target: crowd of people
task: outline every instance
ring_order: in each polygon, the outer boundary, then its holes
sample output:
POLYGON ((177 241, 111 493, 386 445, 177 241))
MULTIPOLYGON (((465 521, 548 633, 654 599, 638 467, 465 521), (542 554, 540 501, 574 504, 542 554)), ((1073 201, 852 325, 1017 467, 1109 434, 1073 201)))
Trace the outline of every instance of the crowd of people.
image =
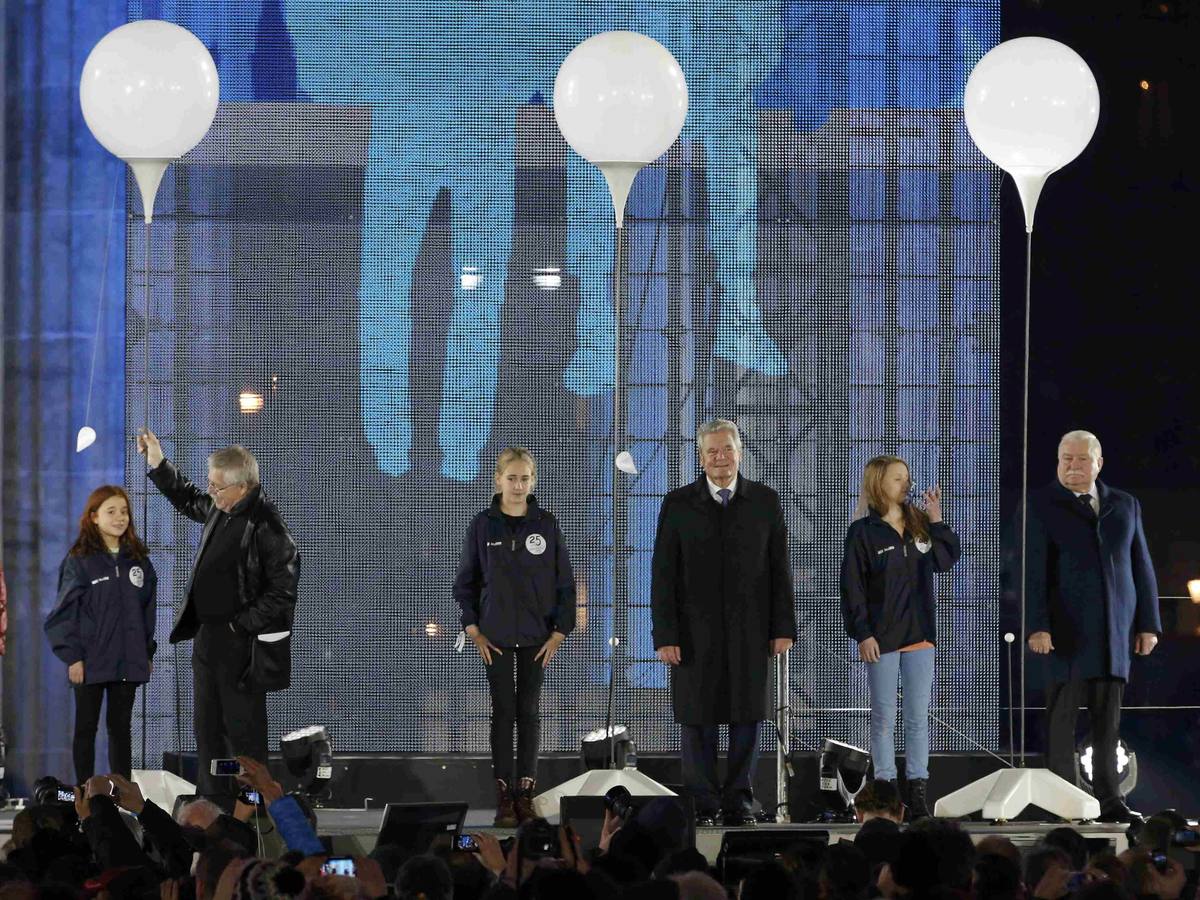
POLYGON ((1194 900, 1196 883, 1193 854, 1200 846, 1176 847, 1183 822, 1167 812, 1151 818, 1137 833, 1137 845, 1118 855, 1108 845, 1096 850, 1080 832, 1065 826, 1050 830, 1039 845, 1022 850, 1004 836, 988 835, 976 843, 958 822, 927 817, 905 825, 905 809, 892 782, 871 781, 858 797, 859 829, 853 838, 827 843, 824 834, 795 832, 795 845, 757 855, 752 847, 713 866, 690 843, 683 807, 671 798, 655 798, 623 818, 607 812, 598 847, 584 850, 575 831, 534 818, 524 823, 506 846, 489 833, 476 834, 474 851, 451 849, 451 844, 426 846, 379 845, 368 855, 331 863, 329 847, 318 837, 314 815, 301 796, 286 794, 262 764, 243 756, 243 783, 261 794, 265 815, 255 810, 228 815, 206 798, 184 804, 174 816, 144 797, 138 786, 119 774, 93 776, 75 792, 74 804, 39 803, 18 813, 0 868, 0 898, 163 898, 169 900, 398 897, 413 900, 558 900, 675 900, 872 900, 1194 900), (263 835, 276 831, 284 852, 265 853, 263 835))

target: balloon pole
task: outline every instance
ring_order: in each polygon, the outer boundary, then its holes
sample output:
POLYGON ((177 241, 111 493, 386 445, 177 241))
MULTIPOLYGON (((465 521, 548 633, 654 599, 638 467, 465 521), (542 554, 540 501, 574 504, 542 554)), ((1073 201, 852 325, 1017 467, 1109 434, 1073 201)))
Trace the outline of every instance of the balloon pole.
MULTIPOLYGON (((615 739, 613 733, 613 698, 614 694, 617 638, 616 634, 621 608, 617 602, 617 593, 623 585, 622 572, 622 547, 625 537, 623 510, 619 510, 619 485, 623 483, 622 474, 615 466, 610 466, 612 518, 613 564, 613 634, 610 643, 610 685, 606 725, 609 741, 609 769, 615 769, 615 739)), ((621 342, 622 226, 623 202, 621 207, 615 207, 617 216, 615 232, 613 280, 614 348, 613 433, 614 454, 619 454, 623 448, 624 432, 621 410, 621 342)))
MULTIPOLYGON (((1027 640, 1026 623, 1028 484, 1029 440, 1029 413, 1030 343, 1032 236, 1031 225, 1026 234, 1025 321, 1024 328, 1023 389, 1022 422, 1022 464, 1020 506, 1021 512, 1020 580, 1019 587, 1021 632, 1020 641, 1027 640)), ((1026 699, 1026 653, 1022 646, 1020 671, 1021 731, 1019 760, 1022 768, 1026 766, 1025 747, 1027 722, 1026 699)))
MULTIPOLYGON (((151 219, 153 196, 150 205, 145 207, 144 224, 144 258, 143 262, 144 312, 143 356, 143 427, 149 430, 150 388, 150 374, 149 370, 150 356, 151 293, 150 284, 150 245, 152 224, 151 219)), ((147 737, 147 697, 149 681, 141 691, 142 738, 141 757, 142 768, 146 767, 147 737)), ((148 503, 148 488, 143 478, 141 513, 145 540, 149 542, 148 503)))

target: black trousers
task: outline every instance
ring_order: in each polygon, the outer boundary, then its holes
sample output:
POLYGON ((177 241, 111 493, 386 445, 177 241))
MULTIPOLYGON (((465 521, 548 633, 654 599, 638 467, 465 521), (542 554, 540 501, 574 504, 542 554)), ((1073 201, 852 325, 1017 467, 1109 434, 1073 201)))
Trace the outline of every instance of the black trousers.
POLYGON ((1047 754, 1049 769, 1074 785, 1075 779, 1076 724, 1081 703, 1087 707, 1093 746, 1093 794, 1102 806, 1120 799, 1116 758, 1124 680, 1117 678, 1097 678, 1054 683, 1050 685, 1047 696, 1048 733, 1047 754))
POLYGON ((73 756, 77 783, 82 784, 95 773, 95 744, 103 699, 107 693, 107 709, 106 722, 110 771, 131 778, 131 717, 138 684, 129 682, 107 682, 74 686, 76 702, 73 742, 73 756))
POLYGON ((490 742, 494 778, 502 780, 511 786, 515 784, 515 778, 536 778, 540 731, 539 703, 544 670, 540 661, 534 658, 540 647, 503 648, 502 655, 492 654, 492 664, 486 667, 492 706, 490 742), (517 753, 515 774, 513 766, 513 739, 514 725, 517 733, 517 753))
POLYGON ((212 759, 243 755, 267 762, 267 720, 265 691, 241 691, 236 684, 249 663, 251 637, 234 633, 226 623, 202 624, 193 645, 194 726, 199 769, 197 791, 205 796, 236 795, 237 789, 235 779, 228 776, 212 776, 210 770, 212 759))
POLYGON ((725 782, 721 786, 718 776, 719 725, 681 725, 682 772, 684 785, 693 798, 697 815, 712 815, 721 810, 732 812, 750 811, 753 807, 752 777, 758 754, 759 721, 745 723, 733 723, 729 725, 729 747, 725 782))

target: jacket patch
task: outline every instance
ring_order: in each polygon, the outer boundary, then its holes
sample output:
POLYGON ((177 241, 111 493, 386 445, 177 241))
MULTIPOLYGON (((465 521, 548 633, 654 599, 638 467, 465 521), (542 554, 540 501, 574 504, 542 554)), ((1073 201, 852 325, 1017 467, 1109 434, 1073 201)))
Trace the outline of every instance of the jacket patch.
POLYGON ((876 555, 881 555, 897 548, 895 545, 891 545, 876 551, 876 555))
POLYGON ((129 572, 129 579, 134 586, 140 588, 144 585, 145 578, 143 569, 139 566, 132 566, 129 572))
POLYGON ((99 578, 91 580, 91 584, 94 585, 103 582, 109 581, 111 577, 106 575, 99 578))
POLYGON ((546 549, 546 541, 544 537, 536 532, 528 536, 525 542, 525 548, 531 554, 537 556, 542 555, 546 549))
POLYGON ((928 553, 932 547, 932 543, 930 540, 922 539, 915 540, 915 548, 923 554, 928 553))

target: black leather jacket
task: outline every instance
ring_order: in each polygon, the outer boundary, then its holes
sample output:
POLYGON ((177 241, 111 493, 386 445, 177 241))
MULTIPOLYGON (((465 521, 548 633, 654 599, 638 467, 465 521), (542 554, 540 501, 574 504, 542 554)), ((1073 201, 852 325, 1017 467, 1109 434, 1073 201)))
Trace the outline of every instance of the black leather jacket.
MULTIPOLYGON (((258 486, 249 496, 248 521, 242 537, 238 573, 240 608, 233 623, 252 636, 291 631, 301 562, 296 546, 276 507, 258 486)), ((180 513, 205 525, 196 556, 199 560, 221 514, 210 496, 191 482, 167 459, 147 475, 160 491, 180 513)), ((272 691, 287 688, 290 683, 290 636, 268 643, 257 639, 250 641, 251 652, 247 667, 238 683, 248 689, 272 691)), ((200 627, 191 596, 194 568, 189 578, 184 601, 170 634, 170 643, 192 640, 200 627)))

